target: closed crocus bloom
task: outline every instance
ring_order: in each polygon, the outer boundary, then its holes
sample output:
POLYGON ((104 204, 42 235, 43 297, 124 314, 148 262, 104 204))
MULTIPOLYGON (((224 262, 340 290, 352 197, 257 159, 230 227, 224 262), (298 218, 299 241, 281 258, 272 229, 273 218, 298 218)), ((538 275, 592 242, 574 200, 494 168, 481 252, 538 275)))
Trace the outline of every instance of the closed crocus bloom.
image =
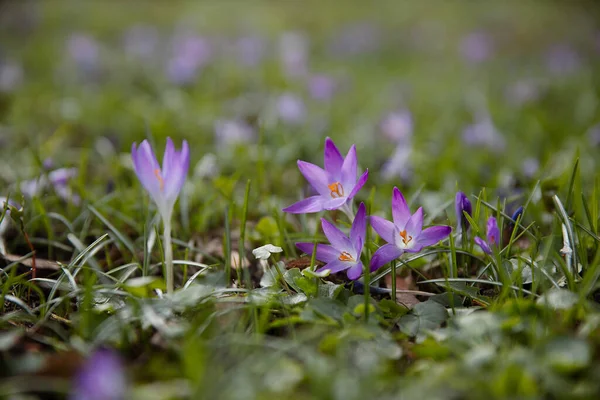
POLYGON ((393 221, 389 221, 377 216, 370 216, 371 227, 388 243, 382 246, 376 251, 371 260, 370 270, 375 271, 383 265, 398 258, 405 252, 416 253, 420 251, 425 247, 435 244, 449 235, 451 231, 451 227, 447 226, 433 226, 423 230, 423 209, 419 208, 414 214, 411 214, 406 201, 399 189, 395 187, 393 191, 392 204, 392 211, 393 221))
POLYGON ((304 161, 298 160, 298 166, 300 171, 311 185, 319 194, 305 199, 283 209, 284 212, 295 213, 312 213, 324 210, 333 210, 344 206, 362 187, 368 179, 368 169, 357 179, 357 158, 355 144, 350 149, 344 158, 331 139, 327 138, 325 142, 324 159, 325 169, 304 161))
POLYGON ((164 256, 166 267, 166 275, 167 293, 171 294, 174 290, 173 257, 171 241, 171 219, 174 205, 185 181, 189 167, 189 149, 187 143, 184 139, 181 152, 176 150, 171 139, 167 137, 167 142, 163 160, 163 164, 161 168, 149 143, 145 139, 138 148, 135 142, 132 147, 132 158, 135 171, 141 183, 148 192, 156 204, 162 219, 164 228, 163 238, 164 256))
POLYGON ((455 208, 458 224, 458 229, 462 229, 464 227, 465 231, 469 229, 469 223, 467 219, 464 214, 465 213, 471 216, 472 214, 472 204, 468 198, 463 192, 459 191, 456 195, 455 200, 455 208))
POLYGON ((171 138, 167 138, 167 142, 163 160, 163 164, 161 168, 153 151, 147 140, 144 140, 138 147, 135 142, 132 147, 132 158, 135 171, 140 181, 158 207, 163 220, 170 219, 174 205, 185 181, 189 167, 189 150, 187 141, 184 140, 181 151, 176 150, 171 138))
POLYGON ((476 244, 480 246, 484 253, 488 254, 492 254, 492 248, 499 245, 500 241, 500 231, 498 227, 496 217, 489 217, 487 223, 486 241, 478 236, 474 239, 476 244))
MULTIPOLYGON (((322 272, 329 269, 331 273, 347 270, 347 275, 349 279, 354 280, 358 279, 362 273, 363 265, 360 259, 365 240, 366 232, 366 208, 363 202, 359 207, 351 228, 349 237, 328 221, 322 218, 322 228, 331 245, 317 244, 316 251, 316 260, 327 263, 316 272, 322 272)), ((298 248, 309 255, 313 253, 314 244, 304 242, 295 244, 298 248)))

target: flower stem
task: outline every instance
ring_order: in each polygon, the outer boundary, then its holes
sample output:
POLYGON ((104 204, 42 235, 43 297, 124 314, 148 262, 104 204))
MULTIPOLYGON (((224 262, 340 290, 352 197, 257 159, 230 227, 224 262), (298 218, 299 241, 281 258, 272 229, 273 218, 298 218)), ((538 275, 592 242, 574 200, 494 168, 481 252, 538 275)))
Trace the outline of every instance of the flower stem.
POLYGON ((174 289, 173 255, 171 239, 171 223, 170 219, 166 219, 163 221, 164 227, 163 244, 165 259, 166 278, 167 294, 172 294, 174 289))

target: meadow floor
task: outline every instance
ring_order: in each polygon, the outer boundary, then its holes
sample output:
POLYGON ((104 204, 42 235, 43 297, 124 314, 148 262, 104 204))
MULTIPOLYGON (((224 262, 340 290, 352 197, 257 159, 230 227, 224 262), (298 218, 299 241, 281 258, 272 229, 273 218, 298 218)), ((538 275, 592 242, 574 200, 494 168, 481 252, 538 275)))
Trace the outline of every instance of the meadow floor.
POLYGON ((505 2, 287 1, 156 2, 0 1, 0 368, 0 399, 381 399, 596 399, 600 397, 600 86, 600 9, 591 2, 505 2))

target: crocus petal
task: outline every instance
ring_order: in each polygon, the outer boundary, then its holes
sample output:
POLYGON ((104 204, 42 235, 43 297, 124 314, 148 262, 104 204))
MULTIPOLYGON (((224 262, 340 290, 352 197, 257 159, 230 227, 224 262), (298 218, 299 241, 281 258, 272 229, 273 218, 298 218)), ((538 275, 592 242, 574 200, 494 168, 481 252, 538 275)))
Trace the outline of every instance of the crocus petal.
POLYGON ((132 158, 135 172, 143 186, 149 193, 159 207, 164 201, 164 197, 161 192, 161 183, 157 176, 157 171, 160 172, 160 168, 153 152, 148 142, 144 140, 137 149, 135 142, 132 147, 132 158))
POLYGON ((409 219, 406 224, 404 228, 408 236, 412 236, 416 240, 422 231, 423 221, 423 210, 421 206, 409 219))
POLYGON ((418 237, 417 241, 417 245, 423 247, 430 246, 437 243, 447 237, 448 237, 451 231, 451 227, 447 226, 435 226, 424 229, 418 237))
POLYGON ((340 230, 334 225, 325 219, 323 217, 321 220, 322 224, 322 228, 325 235, 333 247, 338 251, 338 255, 342 252, 348 252, 354 255, 355 250, 349 238, 340 230))
POLYGON ((356 194, 364 185, 366 182, 368 178, 368 168, 361 176, 356 183, 351 192, 348 196, 348 199, 352 199, 356 194))
POLYGON ((479 237, 475 237, 474 241, 483 251, 484 253, 488 254, 492 254, 492 251, 490 247, 486 241, 479 237))
POLYGON ((325 141, 324 158, 324 166, 326 171, 332 176, 341 176, 341 172, 344 159, 336 146, 332 140, 328 137, 325 141))
POLYGON ((403 251, 399 248, 393 244, 387 244, 380 247, 373 255, 371 259, 370 266, 370 271, 372 272, 378 269, 385 264, 391 261, 396 259, 402 255, 403 251))
POLYGON ((163 163, 163 169, 164 191, 169 203, 174 204, 185 182, 189 168, 189 149, 187 141, 183 141, 181 152, 175 152, 173 149, 171 154, 168 154, 169 147, 170 138, 167 141, 167 149, 165 153, 165 157, 163 163), (167 161, 167 157, 172 158, 167 161))
POLYGON ((487 222, 487 241, 489 245, 495 245, 499 243, 500 241, 500 232, 498 227, 497 222, 495 217, 489 217, 488 221, 487 222))
POLYGON ((352 187, 356 185, 357 169, 357 163, 356 146, 352 145, 345 158, 341 170, 341 178, 344 188, 348 188, 352 187))
POLYGON ((395 186, 393 190, 392 203, 392 210, 393 222, 399 229, 403 229, 407 223, 411 216, 409 208, 405 199, 403 195, 400 190, 395 186))
MULTIPOLYGON (((317 244, 316 259, 320 261, 328 263, 333 261, 339 259, 340 252, 333 248, 332 246, 323 244, 317 244)), ((303 242, 299 242, 301 243, 296 243, 296 247, 306 254, 312 255, 314 247, 314 243, 303 242)))
POLYGON ((324 200, 323 203, 323 209, 328 210, 334 210, 339 208, 345 204, 348 200, 348 198, 347 197, 343 197, 341 198, 337 198, 329 200, 324 200))
POLYGON ((363 266, 362 262, 358 262, 350 267, 347 271, 347 277, 351 280, 357 280, 361 275, 363 270, 363 266))
POLYGON ((337 259, 328 263, 322 267, 317 270, 318 273, 322 272, 326 270, 330 270, 331 274, 344 270, 350 267, 352 264, 337 259))
POLYGON ((300 171, 306 179, 317 192, 323 196, 330 197, 331 195, 331 190, 328 188, 329 180, 327 172, 321 168, 313 164, 304 161, 298 160, 297 164, 300 171))
POLYGON ((358 209, 353 222, 350 232, 350 239, 356 251, 362 250, 362 247, 366 233, 366 209, 365 204, 361 202, 358 209))
POLYGON ((369 216, 371 225, 381 238, 383 238, 386 242, 391 243, 395 243, 395 232, 397 232, 397 228, 395 226, 392 222, 378 216, 369 216))
POLYGON ((293 204, 283 209, 284 212, 293 213, 293 214, 318 212, 323 210, 323 200, 322 196, 312 196, 307 198, 293 204))

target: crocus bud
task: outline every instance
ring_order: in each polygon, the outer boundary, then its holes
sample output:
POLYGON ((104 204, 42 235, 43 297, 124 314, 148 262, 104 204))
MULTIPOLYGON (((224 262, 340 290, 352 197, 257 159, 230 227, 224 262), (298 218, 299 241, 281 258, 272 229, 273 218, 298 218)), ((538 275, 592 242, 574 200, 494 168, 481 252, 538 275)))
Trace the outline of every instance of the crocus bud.
POLYGON ((463 226, 465 230, 468 230, 470 225, 463 212, 466 212, 470 217, 472 214, 472 206, 470 201, 466 195, 460 191, 456 193, 455 202, 455 207, 457 218, 459 231, 463 226))
POLYGON ((524 210, 523 207, 524 206, 520 206, 513 214, 511 217, 513 225, 515 222, 516 224, 517 219, 522 215, 524 210))

